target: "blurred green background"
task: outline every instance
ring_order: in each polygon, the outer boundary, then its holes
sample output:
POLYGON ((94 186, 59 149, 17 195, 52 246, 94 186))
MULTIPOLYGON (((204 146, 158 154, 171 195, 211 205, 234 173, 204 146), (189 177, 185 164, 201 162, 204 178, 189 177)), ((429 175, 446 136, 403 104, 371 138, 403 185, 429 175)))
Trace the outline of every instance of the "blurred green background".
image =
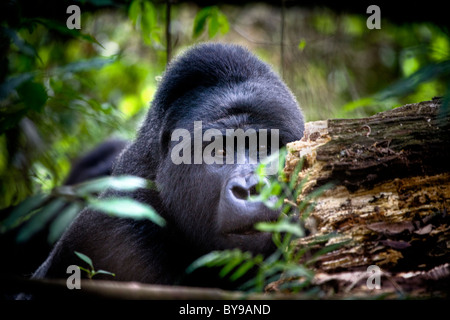
POLYGON ((0 60, 0 210, 16 205, 31 195, 41 192, 48 192, 63 182, 74 158, 110 137, 132 139, 148 108, 169 59, 193 44, 204 41, 218 41, 243 44, 269 64, 282 76, 297 98, 308 121, 341 117, 363 117, 404 104, 428 100, 436 96, 449 96, 450 40, 447 28, 432 22, 396 22, 381 15, 381 29, 370 30, 365 25, 369 15, 364 11, 347 13, 323 7, 259 3, 226 4, 204 6, 204 2, 176 2, 139 0, 86 0, 82 1, 4 1, 1 6, 0 60), (81 8, 81 30, 66 28, 66 7, 75 3, 81 8))

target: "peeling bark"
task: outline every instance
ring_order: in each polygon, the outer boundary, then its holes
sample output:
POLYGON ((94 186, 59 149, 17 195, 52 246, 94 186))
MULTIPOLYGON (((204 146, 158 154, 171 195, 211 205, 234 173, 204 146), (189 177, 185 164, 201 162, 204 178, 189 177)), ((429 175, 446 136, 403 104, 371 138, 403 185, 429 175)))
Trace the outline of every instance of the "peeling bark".
MULTIPOLYGON (((304 159, 302 171, 295 178, 299 181, 307 177, 308 181, 299 197, 299 202, 312 191, 326 183, 332 182, 334 186, 323 193, 316 201, 317 205, 311 216, 315 221, 315 234, 297 241, 299 246, 309 245, 319 235, 337 232, 339 236, 331 239, 328 244, 348 240, 344 246, 320 257, 314 266, 318 273, 317 282, 322 284, 331 278, 346 285, 338 286, 337 291, 347 292, 348 282, 341 280, 347 272, 363 272, 371 265, 377 265, 391 281, 401 283, 398 288, 391 286, 396 291, 402 291, 402 285, 409 292, 424 291, 425 282, 415 281, 432 270, 439 269, 445 270, 436 288, 444 284, 448 293, 450 285, 450 271, 447 263, 450 259, 450 217, 448 211, 450 207, 450 114, 439 112, 440 100, 434 100, 405 106, 362 119, 339 119, 307 123, 304 139, 289 144, 285 170, 290 175, 300 159, 304 159), (405 285, 404 273, 415 274, 415 280, 408 279, 413 286, 405 285)), ((360 290, 367 279, 367 274, 361 286, 352 285, 352 290, 360 290)), ((427 285, 427 290, 434 291, 427 285)))

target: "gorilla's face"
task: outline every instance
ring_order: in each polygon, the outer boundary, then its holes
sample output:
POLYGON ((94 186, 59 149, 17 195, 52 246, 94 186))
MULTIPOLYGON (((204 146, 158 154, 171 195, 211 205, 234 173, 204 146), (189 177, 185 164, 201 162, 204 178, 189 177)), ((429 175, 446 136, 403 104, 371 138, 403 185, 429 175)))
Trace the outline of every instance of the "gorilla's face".
POLYGON ((260 125, 243 122, 249 119, 243 116, 239 117, 233 116, 231 120, 223 119, 219 121, 208 119, 204 122, 205 126, 199 131, 202 137, 206 137, 207 129, 212 122, 217 134, 214 138, 209 137, 196 147, 194 140, 195 125, 190 125, 181 121, 177 124, 182 127, 186 136, 182 137, 173 136, 172 140, 168 147, 169 151, 160 168, 157 179, 160 189, 162 198, 172 221, 177 225, 177 229, 184 233, 186 238, 193 242, 193 246, 207 251, 222 249, 237 248, 255 253, 268 253, 274 249, 270 233, 258 232, 253 226, 258 222, 275 221, 280 214, 279 210, 271 210, 263 203, 249 198, 257 195, 260 182, 255 173, 259 161, 268 155, 271 139, 270 130, 262 131, 260 125), (183 159, 190 163, 180 163, 172 158, 191 151, 190 156, 183 159), (247 132, 246 139, 239 140, 236 136, 240 132, 247 132), (200 157, 196 158, 195 151, 200 152, 200 157), (230 131, 235 133, 230 140, 230 131), (260 132, 264 132, 266 136, 262 138, 260 132), (210 155, 214 161, 205 158, 210 155), (250 133, 256 133, 253 137, 250 133))

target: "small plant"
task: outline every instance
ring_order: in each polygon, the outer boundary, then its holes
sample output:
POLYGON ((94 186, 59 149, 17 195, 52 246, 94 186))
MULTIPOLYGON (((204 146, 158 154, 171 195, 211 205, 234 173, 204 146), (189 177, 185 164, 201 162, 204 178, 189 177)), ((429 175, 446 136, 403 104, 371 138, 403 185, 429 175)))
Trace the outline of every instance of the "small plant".
MULTIPOLYGON (((297 205, 297 199, 307 181, 308 176, 298 183, 296 178, 303 167, 301 160, 292 174, 292 178, 289 182, 284 172, 285 151, 281 150, 280 155, 275 154, 259 165, 256 172, 260 182, 258 188, 259 194, 250 198, 251 200, 264 202, 270 209, 281 209, 280 218, 275 222, 260 222, 255 225, 255 229, 264 232, 270 232, 277 249, 274 253, 265 259, 261 254, 254 256, 249 252, 243 252, 239 249, 220 251, 214 251, 198 259, 191 264, 185 272, 190 273, 201 267, 220 267, 219 276, 223 278, 227 277, 231 281, 235 281, 241 278, 251 270, 256 270, 254 277, 241 285, 239 289, 256 292, 262 292, 268 283, 279 280, 283 280, 283 288, 296 292, 308 286, 313 278, 315 273, 307 266, 316 260, 318 256, 335 249, 337 245, 327 246, 308 259, 301 260, 310 248, 300 248, 295 244, 294 240, 305 236, 303 225, 304 220, 309 217, 316 204, 314 200, 327 189, 331 188, 329 184, 322 186, 309 194, 297 205), (267 178, 265 168, 271 161, 279 161, 278 177, 267 178), (275 196, 277 200, 273 201, 275 196)), ((335 235, 327 235, 316 238, 315 244, 325 242, 335 235)))
POLYGON ((100 274, 106 274, 115 277, 115 274, 104 270, 95 270, 91 259, 87 256, 79 252, 75 251, 73 252, 82 260, 89 265, 89 269, 84 268, 80 266, 78 266, 82 271, 86 272, 89 279, 92 279, 95 275, 100 274))

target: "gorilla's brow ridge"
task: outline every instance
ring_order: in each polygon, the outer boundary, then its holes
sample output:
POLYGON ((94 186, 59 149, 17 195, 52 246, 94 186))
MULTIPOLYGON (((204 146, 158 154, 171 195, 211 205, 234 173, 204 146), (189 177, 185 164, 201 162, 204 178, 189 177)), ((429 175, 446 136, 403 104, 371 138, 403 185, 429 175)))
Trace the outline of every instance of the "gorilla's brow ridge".
POLYGON ((250 119, 251 117, 249 113, 242 113, 238 114, 229 114, 213 120, 209 121, 205 127, 207 130, 209 125, 211 128, 215 128, 218 126, 221 128, 227 128, 231 129, 235 127, 240 127, 250 125, 250 119))

